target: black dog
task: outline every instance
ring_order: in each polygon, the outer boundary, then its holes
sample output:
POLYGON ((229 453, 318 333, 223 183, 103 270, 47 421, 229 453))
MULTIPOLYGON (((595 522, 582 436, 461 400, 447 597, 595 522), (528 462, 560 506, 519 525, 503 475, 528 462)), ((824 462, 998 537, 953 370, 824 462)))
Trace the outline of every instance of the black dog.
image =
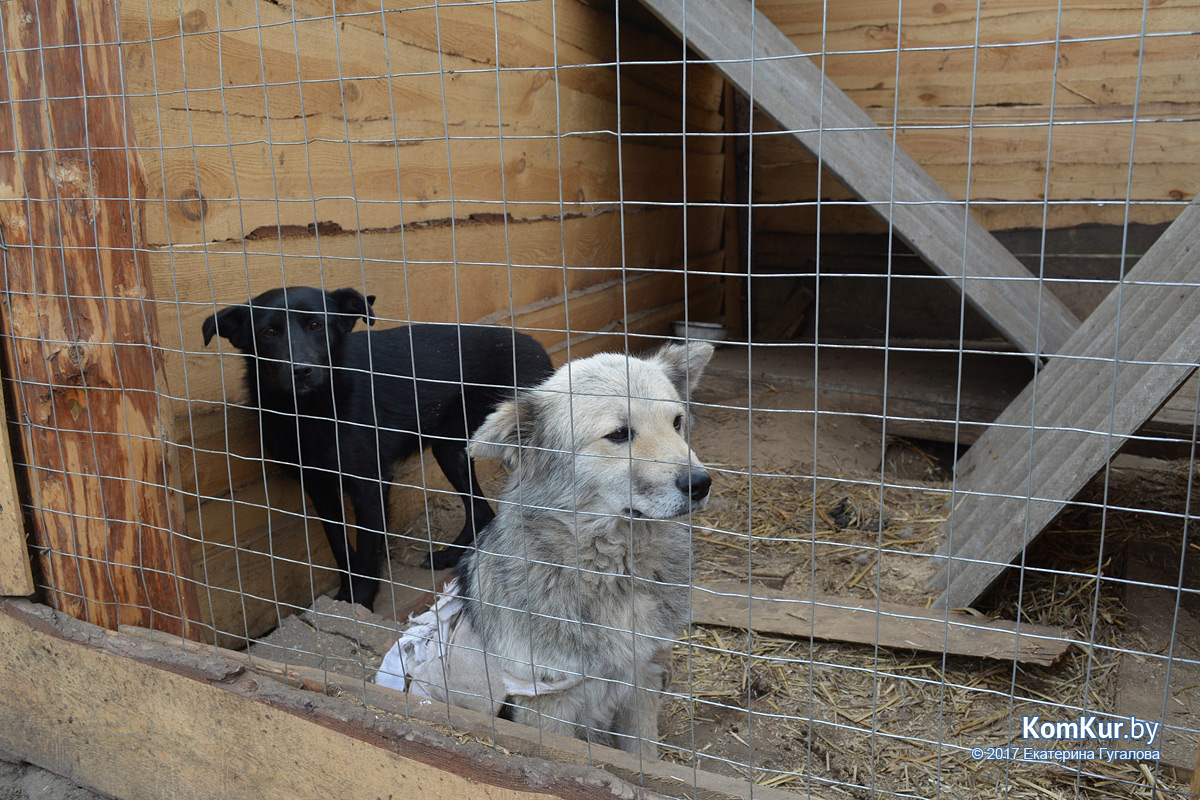
POLYGON ((554 371, 546 351, 532 337, 499 327, 421 324, 378 331, 350 332, 359 318, 373 324, 373 299, 349 288, 328 292, 306 287, 268 290, 245 305, 227 307, 202 323, 205 345, 217 334, 248 355, 246 377, 251 407, 259 409, 264 447, 270 456, 299 476, 321 519, 342 578, 337 598, 370 607, 378 588, 390 487, 397 462, 429 447, 452 486, 462 495, 467 521, 453 545, 426 558, 422 566, 442 569, 453 565, 495 514, 483 496, 465 442, 500 400, 513 397, 515 387, 535 386, 554 371), (349 495, 355 512, 357 547, 349 551, 344 522, 342 491, 349 495))

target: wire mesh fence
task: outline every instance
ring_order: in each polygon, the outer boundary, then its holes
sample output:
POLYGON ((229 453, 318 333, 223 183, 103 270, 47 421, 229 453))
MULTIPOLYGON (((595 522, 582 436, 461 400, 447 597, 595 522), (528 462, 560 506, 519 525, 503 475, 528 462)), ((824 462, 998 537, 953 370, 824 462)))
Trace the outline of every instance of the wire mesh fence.
POLYGON ((416 691, 393 646, 408 629, 410 651, 442 653, 432 672, 467 686, 430 695, 459 735, 494 744, 498 730, 461 729, 448 701, 527 724, 536 753, 562 735, 586 739, 595 764, 611 745, 677 766, 678 796, 703 796, 708 772, 730 777, 747 797, 1186 797, 1200 786, 1200 547, 1193 532, 1200 326, 1196 191, 1200 117, 1196 3, 885 3, 515 0, 439 3, 125 3, 63 16, 41 3, 10 0, 1 13, 9 98, 3 118, 6 385, 18 478, 43 598, 83 620, 158 629, 263 663, 318 671, 370 705, 378 682, 416 691), (583 710, 551 701, 579 689, 583 710), (684 505, 646 511, 667 494, 684 505), (512 582, 496 601, 487 582, 512 582))

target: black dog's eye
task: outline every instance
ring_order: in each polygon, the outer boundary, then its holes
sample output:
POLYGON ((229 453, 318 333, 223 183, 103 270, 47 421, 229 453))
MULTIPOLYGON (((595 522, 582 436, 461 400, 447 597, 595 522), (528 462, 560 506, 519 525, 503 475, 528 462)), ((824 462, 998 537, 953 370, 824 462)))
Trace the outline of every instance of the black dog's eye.
POLYGON ((683 419, 682 415, 677 415, 674 420, 673 424, 675 431, 681 431, 683 424, 683 419))
POLYGON ((279 334, 279 329, 273 326, 269 326, 264 328, 260 331, 260 335, 266 338, 274 337, 279 334))
POLYGON ((321 320, 315 319, 308 324, 308 330, 314 332, 322 330, 324 326, 324 324, 321 320))
POLYGON ((604 436, 604 438, 616 444, 621 444, 629 441, 632 437, 632 432, 627 426, 623 426, 604 436))

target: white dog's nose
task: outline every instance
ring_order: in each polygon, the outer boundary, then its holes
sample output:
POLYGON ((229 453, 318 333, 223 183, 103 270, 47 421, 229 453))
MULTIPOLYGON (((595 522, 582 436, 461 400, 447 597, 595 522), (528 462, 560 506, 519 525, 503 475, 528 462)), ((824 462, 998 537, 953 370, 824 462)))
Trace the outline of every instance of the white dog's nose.
POLYGON ((693 470, 689 473, 680 475, 677 479, 677 487, 684 493, 689 495, 693 501, 703 500, 709 493, 712 481, 710 476, 705 470, 693 470))

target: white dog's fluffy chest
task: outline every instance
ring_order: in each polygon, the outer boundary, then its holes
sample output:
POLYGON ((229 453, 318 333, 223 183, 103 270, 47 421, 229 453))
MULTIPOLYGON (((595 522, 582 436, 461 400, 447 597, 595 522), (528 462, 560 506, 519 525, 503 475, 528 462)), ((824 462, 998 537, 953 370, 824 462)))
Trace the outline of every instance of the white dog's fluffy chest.
MULTIPOLYGON (((480 622, 495 634, 487 638, 502 650, 501 656, 529 663, 531 656, 537 673, 559 671, 628 681, 630 664, 652 659, 673 641, 687 621, 690 550, 687 525, 673 521, 633 520, 620 520, 604 532, 581 531, 577 547, 506 569, 488 570, 488 561, 504 557, 487 551, 486 545, 479 551, 473 599, 492 607, 480 622), (537 600, 536 608, 527 608, 513 603, 521 598, 537 600), (522 592, 509 581, 521 582, 522 592), (532 594, 527 587, 538 587, 532 594)), ((535 545, 530 552, 546 552, 535 545)))

